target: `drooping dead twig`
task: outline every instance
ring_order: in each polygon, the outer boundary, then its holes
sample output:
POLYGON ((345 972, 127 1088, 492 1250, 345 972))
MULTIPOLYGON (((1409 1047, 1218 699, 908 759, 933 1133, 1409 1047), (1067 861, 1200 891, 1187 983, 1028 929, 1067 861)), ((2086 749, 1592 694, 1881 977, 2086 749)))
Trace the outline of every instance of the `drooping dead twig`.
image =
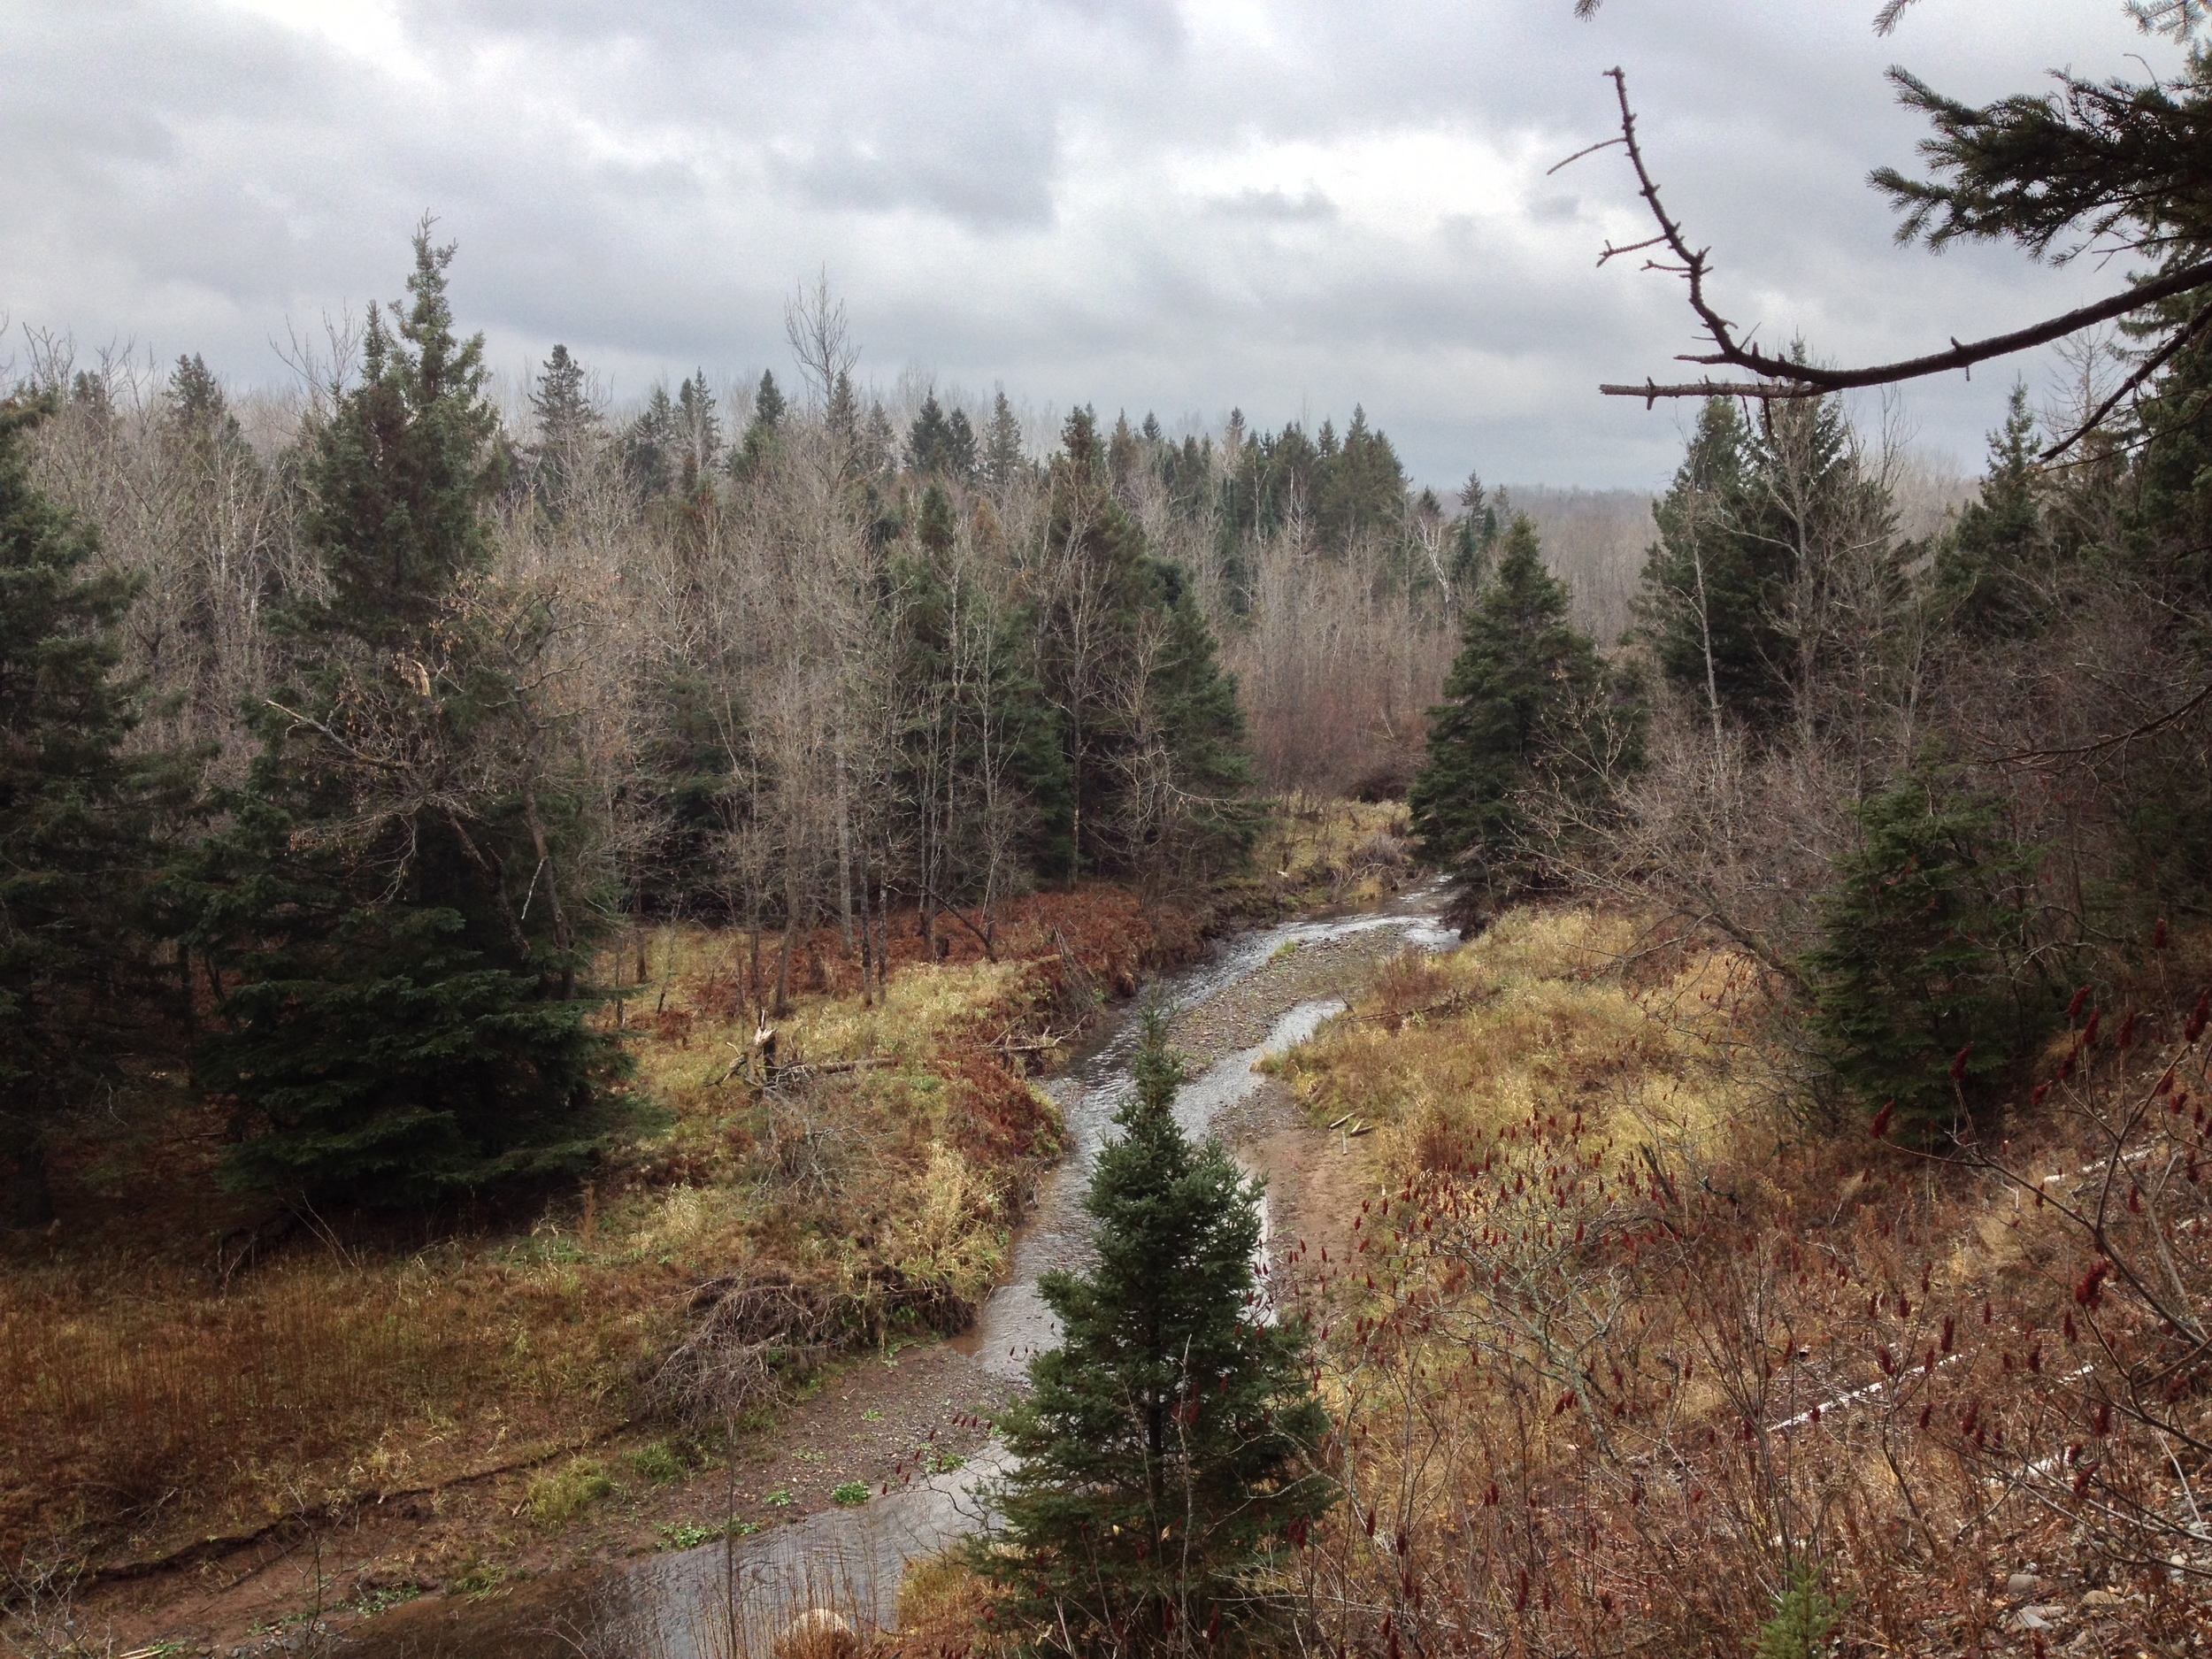
MULTIPOLYGON (((1663 246, 1672 259, 1647 258, 1642 268, 1682 277, 1687 285, 1689 304, 1715 349, 1709 353, 1679 355, 1678 360, 1702 365, 1739 368, 1765 378, 1755 382, 1720 381, 1709 378, 1683 383, 1601 384, 1602 396, 1642 397, 1649 408, 1660 398, 1733 396, 1770 401, 1816 397, 1840 391, 1924 378, 2045 344, 2165 299, 2212 287, 2212 259, 2131 285, 2126 290, 2022 329, 1974 342, 1952 341, 1948 350, 1862 368, 1832 369, 1775 356, 1738 339, 1735 325, 1712 305, 1705 288, 1711 272, 1710 250, 1693 248, 1679 223, 1668 215, 1641 148, 1622 68, 1604 72, 1614 83, 1622 122, 1619 136, 1580 151, 1568 162, 1617 143, 1625 150, 1658 233, 1644 241, 1604 248, 1597 263, 1663 246)), ((2201 312, 2183 332, 2193 335, 2202 319, 2201 312)))

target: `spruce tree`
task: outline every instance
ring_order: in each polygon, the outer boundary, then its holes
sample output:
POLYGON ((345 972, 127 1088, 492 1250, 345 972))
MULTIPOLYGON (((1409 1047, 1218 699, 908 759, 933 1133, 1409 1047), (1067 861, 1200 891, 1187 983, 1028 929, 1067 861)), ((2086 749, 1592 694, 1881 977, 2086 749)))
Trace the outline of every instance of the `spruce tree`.
POLYGON ((786 402, 771 373, 764 370, 755 393, 753 413, 744 433, 741 446, 731 455, 731 471, 735 477, 749 477, 757 472, 775 441, 786 411, 786 402))
POLYGON ((946 419, 944 439, 940 452, 940 469, 945 476, 964 486, 973 481, 978 464, 978 446, 973 426, 964 411, 956 407, 946 419))
POLYGON ((557 343, 544 364, 530 399, 537 426, 536 441, 530 451, 531 481, 541 500, 557 506, 578 479, 590 441, 601 424, 600 412, 593 402, 584 370, 564 344, 557 343))
MULTIPOLYGON (((1220 668, 1210 629, 1198 612, 1179 567, 1153 557, 1143 528, 1110 492, 1108 455, 1092 410, 1079 407, 1066 419, 1062 453, 1054 458, 1045 541, 1048 561, 1040 573, 1039 680, 1059 714, 1074 810, 1064 827, 1069 876, 1094 869, 1219 869, 1240 855, 1252 830, 1241 799, 1249 784, 1233 678, 1220 668)), ((1048 819, 1045 828, 1056 841, 1063 826, 1048 819)))
POLYGON ((1932 596, 1939 619, 1959 633, 1977 641, 2032 630, 2041 607, 2036 579, 2047 573, 2047 541, 2041 522, 2037 446, 2024 386, 2015 386, 2004 426, 1989 436, 1989 465, 1976 501, 1968 504, 1935 552, 1932 596))
POLYGON ((1471 886, 1495 895, 1511 890, 1532 872, 1523 793, 1546 775, 1578 787, 1578 750, 1590 738, 1586 724, 1607 693, 1606 674, 1592 641, 1568 622, 1568 589, 1543 566, 1536 532, 1525 517, 1518 517, 1502 538, 1495 572, 1463 619, 1461 648, 1444 686, 1445 703, 1430 710, 1426 762, 1410 787, 1409 800, 1425 860, 1458 870, 1471 886))
POLYGON ((230 827, 204 849, 188 874, 197 906, 188 942, 214 963, 224 993, 196 1055, 196 1082, 234 1110, 227 1179, 235 1186, 368 1202, 423 1202, 508 1179, 575 1170, 598 1146, 618 1050, 585 1022, 591 1002, 577 994, 588 942, 572 845, 583 802, 549 762, 537 763, 512 631, 543 620, 495 627, 482 600, 489 549, 483 505, 497 482, 496 414, 485 397, 481 338, 457 339, 445 290, 450 249, 433 248, 426 227, 417 234, 409 304, 372 315, 358 379, 311 434, 301 465, 304 542, 318 556, 326 588, 283 618, 290 670, 257 710, 262 749, 230 807, 230 827))
POLYGON ((1252 1262, 1261 1234, 1257 1184, 1246 1185, 1218 1145, 1194 1146, 1175 1121, 1171 1104, 1184 1073, 1166 1043, 1163 1011, 1148 1008, 1133 1097, 1117 1118, 1125 1134, 1102 1153, 1085 1205, 1095 1222, 1096 1263, 1088 1272, 1049 1271, 1040 1292, 1062 1325, 1062 1343, 1031 1363, 1031 1391, 1001 1422, 1015 1464, 993 1494, 1000 1523, 969 1554, 972 1565, 1003 1587, 1009 1609, 1023 1626, 1132 1651, 1266 1649, 1274 1630, 1261 1584, 1339 1495, 1316 1459, 1329 1424, 1307 1371, 1307 1333, 1297 1321, 1265 1317, 1252 1262))
POLYGON ((621 447, 629 474, 641 494, 649 501, 670 494, 680 483, 682 442, 681 424, 675 403, 669 396, 664 386, 656 385, 649 395, 646 406, 622 434, 621 447))
POLYGON ((944 470, 949 430, 941 407, 933 391, 926 396, 923 404, 910 425, 906 442, 906 464, 914 472, 927 475, 944 470))
POLYGON ((992 414, 984 435, 981 462, 984 481, 990 489, 1002 495, 1021 472, 1025 464, 1020 424, 1002 388, 995 392, 992 414))
POLYGON ((89 1102, 146 1005, 134 941, 157 853, 151 834, 156 810, 180 794, 186 780, 174 757, 127 757, 123 747, 135 722, 140 687, 116 675, 121 653, 115 634, 137 588, 121 572, 86 570, 97 548, 93 531, 51 503, 30 480, 26 432, 49 406, 16 401, 0 406, 0 1227, 42 1225, 52 1214, 46 1170, 48 1139, 67 1113, 89 1102))
POLYGON ((1993 1087, 2031 1048, 2049 1015, 2047 987, 2032 967, 2027 922, 2035 859, 2005 836, 1997 805, 1968 791, 1952 772, 1923 763, 1858 808, 1859 844, 1836 863, 1834 887, 1820 900, 1821 940, 1803 963, 1814 995, 1813 1025, 1838 1079, 1866 1112, 1892 1104, 1899 1133, 1920 1141, 1932 1140, 1990 1098, 1993 1087))
POLYGON ((1686 455, 1665 496, 1654 506, 1660 538, 1647 551, 1638 615, 1663 676, 1707 710, 1713 706, 1755 726, 1767 725, 1778 712, 1786 687, 1776 672, 1789 653, 1776 613, 1787 573, 1784 546, 1761 535, 1755 523, 1754 441, 1732 400, 1714 397, 1704 404, 1686 455))

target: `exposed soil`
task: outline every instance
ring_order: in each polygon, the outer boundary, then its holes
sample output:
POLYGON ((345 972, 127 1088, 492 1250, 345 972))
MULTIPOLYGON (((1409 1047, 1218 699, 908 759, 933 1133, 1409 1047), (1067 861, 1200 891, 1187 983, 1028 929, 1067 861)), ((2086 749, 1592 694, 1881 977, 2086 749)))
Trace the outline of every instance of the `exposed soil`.
POLYGON ((1376 1166, 1367 1149, 1372 1142, 1348 1139, 1307 1123, 1283 1083, 1271 1079, 1220 1125, 1220 1139, 1241 1161, 1266 1179, 1278 1258, 1286 1257, 1302 1242, 1315 1260, 1325 1248, 1340 1262, 1352 1245, 1351 1219, 1377 1186, 1376 1166))
POLYGON ((319 1607, 325 1627, 387 1643, 436 1647, 439 1625, 465 1624, 471 1612, 495 1601, 531 1599, 531 1582, 557 1569, 585 1569, 705 1540, 726 1521, 766 1530, 832 1506, 836 1486, 857 1481, 875 1489, 911 1471, 919 1452, 962 1457, 982 1446, 1004 1393, 975 1363, 941 1341, 849 1361, 829 1372, 766 1428, 738 1440, 733 1471, 717 1455, 680 1479, 657 1485, 625 1458, 645 1441, 614 1442, 592 1450, 616 1486, 559 1531, 539 1528, 527 1512, 530 1481, 543 1470, 518 1470, 424 1497, 365 1508, 317 1536, 280 1537, 207 1564, 195 1574, 103 1587, 75 1609, 78 1632, 131 1650, 166 1642, 163 1654, 258 1654, 296 1650, 308 1635, 319 1607), (440 1591, 457 1579, 473 1581, 470 1591, 440 1591))

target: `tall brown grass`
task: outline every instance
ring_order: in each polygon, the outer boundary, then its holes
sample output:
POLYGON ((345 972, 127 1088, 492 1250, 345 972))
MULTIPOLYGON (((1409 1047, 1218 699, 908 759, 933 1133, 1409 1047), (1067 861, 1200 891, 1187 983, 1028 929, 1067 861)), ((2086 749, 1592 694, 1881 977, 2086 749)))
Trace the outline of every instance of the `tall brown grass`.
POLYGON ((449 1479, 490 1455, 503 1430, 520 1443, 603 1426, 627 1359, 621 1333, 592 1317, 591 1292, 580 1277, 544 1261, 517 1264, 449 1253, 441 1258, 357 1266, 319 1256, 277 1263, 222 1295, 195 1274, 143 1267, 124 1279, 58 1271, 0 1279, 0 1440, 11 1451, 0 1487, 0 1545, 12 1556, 81 1538, 82 1527, 129 1545, 193 1532, 250 1529, 278 1516, 449 1479))
POLYGON ((2018 1118, 2012 1144, 1931 1160, 1869 1139, 1816 1139, 1762 1105, 1770 1087, 1752 1054, 1760 1013, 1734 953, 1691 948, 1640 956, 1626 923, 1582 913, 1517 915, 1451 960, 1388 969, 1348 1019, 1285 1067, 1317 1115, 1356 1107, 1379 1125, 1353 1242, 1292 1247, 1284 1279, 1320 1333, 1346 1502, 1281 1586, 1320 1646, 1364 1653, 1747 1653, 1788 1596, 1819 1599, 1845 1651, 1947 1653, 2187 1645, 2212 1617, 2212 1540, 2200 1512, 2212 1429, 2202 1333, 2212 1290, 2212 1216, 2193 1171, 2204 1159, 2204 1056, 2178 1005, 2162 1009, 2162 1034, 2070 1071, 2069 1112, 2018 1118))

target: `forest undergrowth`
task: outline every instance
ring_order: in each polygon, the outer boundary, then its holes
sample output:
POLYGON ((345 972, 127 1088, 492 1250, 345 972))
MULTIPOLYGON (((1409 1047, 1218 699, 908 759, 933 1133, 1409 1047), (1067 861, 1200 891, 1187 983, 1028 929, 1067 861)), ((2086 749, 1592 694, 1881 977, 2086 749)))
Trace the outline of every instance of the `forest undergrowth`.
MULTIPOLYGON (((1334 1430, 1325 1453, 1344 1494, 1271 1586, 1314 1651, 1399 1654, 2192 1652, 2201 1645, 2212 1577, 2197 1345, 2184 1328, 2212 1289, 2203 1191, 2205 981, 2212 976, 2212 936, 2174 937, 2093 995, 2037 1064, 2051 1086, 1972 1156, 1923 1156, 1860 1131, 1842 1136, 1792 1111, 1786 1007, 1747 956, 1616 910, 1517 908, 1458 952, 1388 962, 1344 1016, 1271 1064, 1308 1122, 1360 1163, 1357 1214, 1297 1216, 1272 1271, 1276 1302, 1306 1318, 1334 1430)), ((981 1586, 938 1563, 910 1585, 899 1652, 967 1651, 989 1601, 981 1586)))
MULTIPOLYGON (((1099 884, 1011 901, 998 918, 991 961, 979 938, 943 924, 933 963, 914 913, 891 922, 888 985, 864 1001, 857 966, 829 927, 796 946, 793 1006, 765 1054, 757 1041, 766 985, 744 929, 646 924, 609 943, 599 972, 613 995, 601 1018, 626 1033, 649 1125, 588 1182, 459 1217, 328 1216, 223 1194, 212 1178, 224 1141, 219 1116, 173 1102, 96 1128, 56 1158, 57 1225, 13 1243, 0 1288, 0 1553, 27 1572, 131 1570, 171 1555, 196 1559, 270 1528, 641 1436, 684 1435, 733 1413, 758 1427, 792 1386, 841 1351, 956 1328, 1002 1272, 1010 1233, 1037 1173, 1058 1151, 1056 1115, 1029 1080, 1081 1036, 1104 1003, 1201 949, 1205 932, 1241 916, 1359 897, 1402 872, 1402 808, 1288 803, 1262 849, 1266 874, 1175 900, 1099 884)), ((770 974, 781 941, 758 941, 770 974)))
POLYGON ((2096 987, 2038 1064, 2037 1102, 1951 1156, 1922 1156, 1860 1131, 1839 1137, 1790 1111, 1773 987, 1742 953, 1598 910, 1517 910, 1456 955, 1391 964, 1344 1018, 1280 1064, 1305 1112, 1319 1125, 1359 1113, 1372 1194, 1337 1244, 1297 1243, 1276 1288, 1315 1325, 1346 1501, 1301 1555, 1307 1629, 1333 1652, 1745 1653, 1778 1630, 1808 1651, 2182 1651, 2201 1643, 2212 1577, 2195 1327, 2212 1282, 2203 1194, 2205 984, 2212 938, 2162 940, 2126 980, 2096 987))

